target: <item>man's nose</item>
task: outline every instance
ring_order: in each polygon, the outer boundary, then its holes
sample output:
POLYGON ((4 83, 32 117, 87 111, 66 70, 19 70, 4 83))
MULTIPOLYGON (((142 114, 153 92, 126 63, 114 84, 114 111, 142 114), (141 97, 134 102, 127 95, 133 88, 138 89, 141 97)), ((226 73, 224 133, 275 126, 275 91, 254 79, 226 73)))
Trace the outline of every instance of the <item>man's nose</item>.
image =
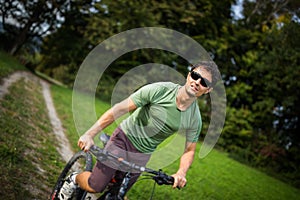
POLYGON ((199 78, 194 82, 198 85, 200 85, 201 79, 202 78, 199 78))

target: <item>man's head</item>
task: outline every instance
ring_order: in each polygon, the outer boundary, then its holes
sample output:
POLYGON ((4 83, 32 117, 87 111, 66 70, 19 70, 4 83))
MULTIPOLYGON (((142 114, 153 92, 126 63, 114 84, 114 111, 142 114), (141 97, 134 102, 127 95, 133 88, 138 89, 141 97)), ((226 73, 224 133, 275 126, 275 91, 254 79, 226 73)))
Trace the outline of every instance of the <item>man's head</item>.
POLYGON ((186 91, 192 96, 194 96, 198 97, 204 94, 206 94, 210 92, 218 80, 218 69, 215 63, 213 62, 205 61, 207 62, 200 62, 195 64, 191 66, 191 68, 190 72, 187 77, 187 81, 185 87, 186 87, 186 91))
POLYGON ((212 61, 202 61, 200 62, 199 62, 193 65, 191 65, 191 69, 190 72, 191 72, 198 68, 201 70, 202 69, 206 70, 207 72, 211 74, 211 85, 209 85, 213 88, 217 82, 219 78, 219 73, 217 65, 212 61))

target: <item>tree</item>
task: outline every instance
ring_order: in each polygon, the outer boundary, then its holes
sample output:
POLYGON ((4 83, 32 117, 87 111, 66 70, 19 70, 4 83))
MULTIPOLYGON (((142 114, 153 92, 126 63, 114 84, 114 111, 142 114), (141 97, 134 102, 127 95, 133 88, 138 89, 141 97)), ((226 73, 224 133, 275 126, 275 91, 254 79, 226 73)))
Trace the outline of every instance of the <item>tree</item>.
POLYGON ((62 21, 62 14, 67 7, 68 1, 60 0, 50 0, 34 1, 28 0, 24 1, 16 0, 0 0, 0 12, 2 21, 2 25, 5 32, 7 38, 6 42, 8 42, 7 47, 7 51, 12 55, 16 54, 21 47, 27 42, 34 39, 40 39, 41 37, 54 31, 59 27, 59 25, 62 21))
POLYGON ((41 63, 37 67, 38 70, 64 83, 64 84, 71 85, 74 81, 76 73, 80 65, 83 61, 86 56, 90 52, 89 43, 83 36, 86 29, 87 21, 86 19, 89 18, 91 13, 89 11, 91 5, 91 1, 85 1, 87 0, 80 1, 70 1, 68 10, 64 14, 64 21, 60 28, 56 32, 46 36, 47 37, 43 37, 43 45, 41 49, 42 59, 41 63))
MULTIPOLYGON (((297 76, 299 76, 299 42, 294 39, 294 35, 299 35, 300 28, 299 21, 297 21, 299 12, 297 5, 297 1, 244 1, 244 18, 235 22, 232 27, 226 27, 230 34, 225 36, 226 40, 225 47, 218 52, 217 58, 225 58, 228 62, 228 58, 232 58, 228 64, 224 74, 225 79, 229 108, 227 113, 228 119, 226 122, 229 127, 225 127, 226 134, 226 138, 236 138, 236 132, 229 129, 236 126, 241 128, 241 135, 245 127, 249 130, 249 126, 241 126, 241 119, 235 118, 236 114, 249 110, 251 114, 251 118, 246 116, 252 130, 250 135, 239 150, 240 156, 248 159, 253 165, 267 167, 276 174, 287 178, 288 174, 293 174, 293 178, 289 177, 292 182, 297 185, 296 177, 299 177, 299 169, 295 163, 299 162, 299 149, 300 143, 298 134, 299 130, 299 117, 300 113, 298 107, 299 95, 298 91, 299 83, 295 81, 297 76)), ((223 138, 222 142, 228 142, 223 138)))
POLYGON ((244 1, 243 2, 243 14, 245 17, 245 22, 246 24, 258 29, 266 25, 268 26, 273 24, 272 23, 278 18, 278 16, 284 15, 288 15, 292 17, 292 18, 299 19, 300 12, 299 10, 300 2, 296 0, 271 0, 273 1, 265 0, 258 0, 254 1, 250 0, 246 0, 244 1))
MULTIPOLYGON (((47 68, 49 74, 52 74, 51 70, 56 70, 61 65, 65 69, 70 65, 79 67, 84 57, 72 56, 64 56, 64 60, 59 59, 61 56, 71 52, 75 55, 87 55, 86 51, 89 51, 103 41, 111 36, 130 29, 140 27, 149 27, 153 26, 160 27, 165 27, 185 33, 192 37, 198 33, 202 33, 209 32, 210 38, 219 33, 217 28, 212 21, 207 21, 211 17, 218 18, 218 26, 227 20, 226 17, 230 16, 230 1, 224 1, 220 4, 218 0, 212 3, 202 0, 192 2, 187 0, 165 1, 150 0, 144 1, 123 0, 117 1, 104 1, 92 1, 90 4, 86 3, 86 9, 82 9, 79 4, 74 2, 70 7, 69 11, 64 15, 66 19, 61 28, 54 34, 46 38, 43 49, 44 61, 40 68, 47 68), (62 39, 68 35, 68 41, 74 39, 73 44, 69 43, 64 46, 62 39), (83 21, 84 26, 77 26, 77 21, 83 21), (222 10, 222 15, 214 9, 222 10), (78 37, 78 42, 74 43, 78 37), (78 58, 82 58, 80 63, 78 58), (223 6, 226 5, 226 10, 223 6), (49 60, 52 60, 50 65, 49 60)), ((121 76, 126 71, 137 65, 150 62, 163 63, 168 64, 172 66, 174 60, 177 64, 177 69, 185 73, 188 63, 176 55, 164 51, 149 49, 144 49, 124 55, 113 63, 113 67, 110 68, 109 75, 116 78, 121 76)), ((62 79, 66 81, 71 79, 62 79)))
MULTIPOLYGON (((281 148, 288 154, 300 148, 299 123, 300 110, 298 106, 300 93, 298 89, 300 85, 296 78, 300 76, 300 57, 299 53, 300 47, 300 43, 292 39, 296 35, 300 35, 300 24, 291 21, 279 29, 274 27, 269 34, 268 42, 265 51, 261 52, 262 55, 256 65, 256 70, 251 73, 259 77, 254 83, 254 88, 261 88, 259 92, 255 92, 257 100, 253 107, 257 114, 256 116, 259 120, 255 127, 259 127, 268 125, 269 129, 268 140, 281 148), (277 137, 277 141, 273 139, 277 137)), ((298 157, 294 152, 292 156, 294 159, 298 157)))

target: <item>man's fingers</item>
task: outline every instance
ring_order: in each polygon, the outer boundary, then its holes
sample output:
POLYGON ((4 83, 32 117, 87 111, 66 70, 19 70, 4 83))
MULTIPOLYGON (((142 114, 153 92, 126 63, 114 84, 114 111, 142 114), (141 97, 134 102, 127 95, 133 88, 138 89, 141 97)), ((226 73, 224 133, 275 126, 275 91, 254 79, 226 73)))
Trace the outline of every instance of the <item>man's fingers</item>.
POLYGON ((78 142, 78 146, 82 149, 82 146, 84 146, 84 143, 83 142, 79 140, 78 142))
POLYGON ((175 188, 177 187, 178 183, 177 178, 174 178, 174 183, 172 187, 175 188))
POLYGON ((80 137, 78 141, 78 145, 80 149, 86 152, 89 150, 92 145, 94 145, 93 139, 89 136, 86 136, 84 135, 80 137))
POLYGON ((82 141, 78 141, 78 145, 80 148, 81 150, 84 145, 82 141))
POLYGON ((78 141, 78 145, 81 150, 86 151, 87 151, 86 148, 86 144, 84 142, 80 141, 78 141))
POLYGON ((183 177, 179 176, 175 176, 174 179, 174 183, 172 187, 175 188, 179 188, 177 187, 182 188, 186 185, 186 179, 183 177))
POLYGON ((174 177, 174 183, 172 187, 175 189, 175 188, 179 187, 179 178, 178 177, 174 177))

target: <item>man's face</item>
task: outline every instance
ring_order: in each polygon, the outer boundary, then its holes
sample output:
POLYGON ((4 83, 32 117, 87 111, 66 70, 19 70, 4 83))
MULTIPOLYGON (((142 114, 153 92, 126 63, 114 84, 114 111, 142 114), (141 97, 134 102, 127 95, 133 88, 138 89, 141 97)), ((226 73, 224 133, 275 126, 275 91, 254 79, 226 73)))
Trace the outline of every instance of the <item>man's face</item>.
POLYGON ((200 67, 196 67, 198 68, 193 69, 193 71, 188 74, 187 79, 185 86, 186 92, 192 97, 198 97, 211 91, 212 89, 213 88, 209 87, 211 82, 212 82, 212 77, 210 73, 206 70, 200 67), (204 80, 206 79, 207 81, 204 80))

